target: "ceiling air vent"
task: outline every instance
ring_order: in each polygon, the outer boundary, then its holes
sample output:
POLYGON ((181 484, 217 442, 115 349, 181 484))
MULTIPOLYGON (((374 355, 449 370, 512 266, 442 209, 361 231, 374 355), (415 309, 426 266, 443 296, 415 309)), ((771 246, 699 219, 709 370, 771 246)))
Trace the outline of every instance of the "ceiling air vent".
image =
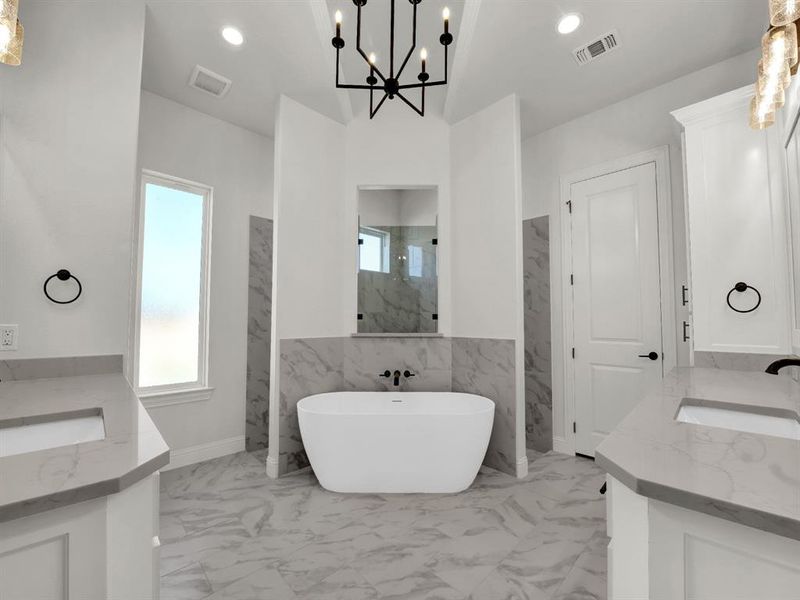
POLYGON ((189 80, 189 86, 219 98, 223 97, 229 90, 232 84, 232 81, 199 65, 196 65, 189 80))
POLYGON ((619 47, 619 36, 616 29, 587 44, 573 51, 573 55, 576 61, 580 65, 584 65, 605 55, 615 50, 619 47))

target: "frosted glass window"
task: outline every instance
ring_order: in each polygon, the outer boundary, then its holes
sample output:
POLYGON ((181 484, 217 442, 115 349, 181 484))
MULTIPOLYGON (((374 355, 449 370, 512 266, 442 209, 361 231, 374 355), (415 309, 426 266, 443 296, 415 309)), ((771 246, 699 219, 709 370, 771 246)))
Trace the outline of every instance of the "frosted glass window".
POLYGON ((164 386, 179 387, 204 383, 205 315, 206 261, 204 257, 206 246, 206 228, 209 192, 201 187, 195 191, 189 186, 147 181, 144 186, 144 202, 141 259, 141 283, 138 361, 138 388, 150 388, 164 386))
POLYGON ((423 263, 423 251, 422 247, 413 245, 408 245, 408 264, 409 276, 414 277, 422 277, 423 263))
POLYGON ((381 230, 368 228, 361 228, 360 233, 360 238, 362 242, 360 246, 360 258, 359 265, 361 270, 389 273, 389 233, 381 230))

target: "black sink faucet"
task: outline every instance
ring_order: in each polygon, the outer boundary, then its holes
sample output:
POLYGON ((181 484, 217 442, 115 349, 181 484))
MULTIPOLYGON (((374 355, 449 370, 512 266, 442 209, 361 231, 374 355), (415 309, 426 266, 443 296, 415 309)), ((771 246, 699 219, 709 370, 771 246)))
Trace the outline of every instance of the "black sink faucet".
POLYGON ((781 369, 785 367, 792 366, 800 366, 800 359, 794 358, 783 358, 775 361, 768 366, 765 372, 769 374, 777 375, 781 369))
POLYGON ((393 372, 387 369, 382 373, 379 374, 379 377, 388 378, 393 378, 393 387, 399 387, 400 383, 400 378, 403 377, 407 379, 411 377, 415 377, 416 375, 408 370, 401 373, 398 369, 393 372))

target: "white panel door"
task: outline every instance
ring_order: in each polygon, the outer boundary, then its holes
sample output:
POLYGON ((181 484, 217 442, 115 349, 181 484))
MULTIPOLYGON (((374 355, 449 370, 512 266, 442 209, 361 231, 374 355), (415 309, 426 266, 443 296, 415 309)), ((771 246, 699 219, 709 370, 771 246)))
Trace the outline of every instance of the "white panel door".
POLYGON ((662 349, 657 192, 655 162, 579 182, 571 186, 572 218, 574 385, 576 428, 576 452, 592 456, 597 445, 628 413, 643 396, 647 388, 657 383, 662 376, 662 349))

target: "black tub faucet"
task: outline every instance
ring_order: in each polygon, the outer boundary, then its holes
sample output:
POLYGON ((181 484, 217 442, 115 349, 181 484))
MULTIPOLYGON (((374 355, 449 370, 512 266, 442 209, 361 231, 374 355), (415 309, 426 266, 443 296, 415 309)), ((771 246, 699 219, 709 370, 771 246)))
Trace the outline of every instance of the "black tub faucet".
POLYGON ((382 373, 379 374, 379 377, 388 378, 393 378, 393 387, 399 387, 400 383, 400 378, 403 377, 407 379, 411 377, 415 377, 416 375, 408 370, 401 373, 398 369, 393 372, 387 369, 382 373))
POLYGON ((792 366, 796 366, 800 367, 800 359, 794 358, 785 358, 777 360, 772 363, 766 368, 765 372, 769 374, 777 375, 781 369, 785 367, 792 366))

